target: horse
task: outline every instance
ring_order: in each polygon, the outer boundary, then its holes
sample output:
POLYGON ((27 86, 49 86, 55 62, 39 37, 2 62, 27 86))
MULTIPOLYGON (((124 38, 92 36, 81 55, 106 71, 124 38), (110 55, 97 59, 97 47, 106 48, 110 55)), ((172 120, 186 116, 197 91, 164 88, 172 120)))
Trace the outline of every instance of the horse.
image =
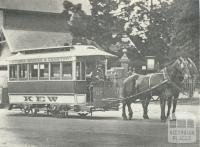
MULTIPOLYGON (((188 73, 187 76, 190 76, 185 78, 185 82, 183 83, 186 83, 191 79, 195 81, 196 81, 199 76, 199 73, 197 68, 195 64, 190 58, 186 58, 184 61, 185 63, 185 67, 186 65, 189 71, 189 75, 188 73)), ((171 107, 173 101, 173 106, 171 120, 176 120, 175 112, 178 98, 180 92, 180 88, 179 90, 174 91, 174 93, 173 97, 169 97, 168 100, 168 104, 167 119, 170 115, 171 107)), ((185 90, 191 90, 186 88, 188 87, 185 85, 183 85, 182 88, 183 90, 181 91, 183 91, 185 87, 185 90)), ((196 83, 193 84, 192 82, 193 86, 194 89, 196 85, 195 85, 196 83)))
MULTIPOLYGON (((189 69, 186 63, 186 59, 181 57, 178 58, 178 59, 171 63, 163 69, 158 73, 154 73, 145 75, 135 74, 130 76, 124 80, 123 85, 122 91, 123 91, 122 110, 122 115, 123 119, 127 120, 127 118, 125 110, 126 105, 127 105, 129 113, 129 119, 133 118, 132 117, 133 111, 132 113, 131 103, 135 103, 138 98, 142 102, 143 110, 143 115, 144 119, 149 119, 147 112, 148 106, 149 103, 152 97, 153 96, 157 96, 160 98, 161 114, 161 122, 165 122, 167 117, 165 115, 165 106, 166 100, 170 99, 169 100, 168 103, 168 107, 171 108, 171 102, 173 97, 173 109, 172 113, 175 113, 177 101, 179 94, 181 90, 182 81, 184 80, 184 77, 188 77, 189 73, 190 75, 189 69), (141 93, 138 95, 136 94, 141 93), (165 84, 160 84, 163 83, 165 84), (133 96, 136 95, 138 96, 133 96)), ((169 116, 170 111, 168 108, 168 111, 167 116, 169 116)))

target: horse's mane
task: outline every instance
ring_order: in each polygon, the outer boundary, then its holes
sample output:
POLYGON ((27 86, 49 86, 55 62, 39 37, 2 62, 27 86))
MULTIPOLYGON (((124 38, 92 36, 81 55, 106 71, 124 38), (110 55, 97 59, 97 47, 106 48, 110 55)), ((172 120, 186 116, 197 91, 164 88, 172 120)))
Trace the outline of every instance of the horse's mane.
POLYGON ((184 64, 188 64, 185 62, 187 59, 187 58, 180 57, 178 58, 172 59, 172 60, 164 65, 164 67, 166 67, 170 66, 176 62, 176 61, 180 61, 184 64))
POLYGON ((199 72, 195 64, 191 59, 192 58, 187 58, 188 61, 191 65, 196 73, 197 74, 199 74, 199 72))
POLYGON ((170 66, 178 59, 176 57, 174 60, 173 58, 170 62, 164 63, 163 68, 170 66))

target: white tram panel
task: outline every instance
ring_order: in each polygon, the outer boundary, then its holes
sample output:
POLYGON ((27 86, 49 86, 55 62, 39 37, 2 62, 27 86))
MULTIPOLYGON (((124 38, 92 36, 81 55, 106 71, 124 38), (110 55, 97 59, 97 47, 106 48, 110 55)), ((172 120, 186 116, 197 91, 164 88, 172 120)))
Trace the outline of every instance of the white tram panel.
POLYGON ((86 104, 86 94, 73 94, 71 95, 9 95, 9 98, 10 104, 17 104, 21 103, 34 104, 86 104))

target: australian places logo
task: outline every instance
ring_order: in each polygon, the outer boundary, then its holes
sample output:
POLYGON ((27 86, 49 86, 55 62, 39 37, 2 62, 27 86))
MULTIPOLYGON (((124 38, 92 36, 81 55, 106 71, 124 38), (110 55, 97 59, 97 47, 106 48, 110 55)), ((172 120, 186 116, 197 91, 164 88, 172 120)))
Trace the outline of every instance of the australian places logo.
POLYGON ((178 112, 180 113, 176 113, 176 120, 174 121, 169 120, 168 123, 168 142, 173 143, 195 143, 196 141, 196 116, 195 118, 194 114, 186 112, 178 112))

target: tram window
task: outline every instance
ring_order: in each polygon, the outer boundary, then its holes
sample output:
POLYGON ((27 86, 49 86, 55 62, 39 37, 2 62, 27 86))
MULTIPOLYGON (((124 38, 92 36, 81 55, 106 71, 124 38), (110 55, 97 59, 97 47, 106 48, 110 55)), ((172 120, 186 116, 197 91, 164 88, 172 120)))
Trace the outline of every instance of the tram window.
POLYGON ((38 64, 30 64, 30 79, 37 79, 38 77, 38 64))
POLYGON ((65 79, 71 80, 72 78, 72 62, 63 62, 62 65, 62 70, 63 68, 62 73, 62 78, 65 79))
POLYGON ((49 77, 49 64, 47 63, 41 63, 40 65, 39 63, 40 71, 40 79, 48 79, 49 77))
POLYGON ((51 63, 51 79, 60 79, 60 63, 58 62, 54 62, 56 63, 51 63))
POLYGON ((17 65, 10 65, 9 70, 9 74, 10 80, 16 80, 17 78, 17 65))
POLYGON ((85 63, 83 62, 77 62, 76 65, 76 79, 79 80, 85 80, 85 63))
POLYGON ((0 71, 6 71, 7 70, 7 66, 0 66, 0 71))
POLYGON ((27 64, 20 64, 19 67, 19 79, 23 80, 22 79, 24 80, 28 78, 27 64))

